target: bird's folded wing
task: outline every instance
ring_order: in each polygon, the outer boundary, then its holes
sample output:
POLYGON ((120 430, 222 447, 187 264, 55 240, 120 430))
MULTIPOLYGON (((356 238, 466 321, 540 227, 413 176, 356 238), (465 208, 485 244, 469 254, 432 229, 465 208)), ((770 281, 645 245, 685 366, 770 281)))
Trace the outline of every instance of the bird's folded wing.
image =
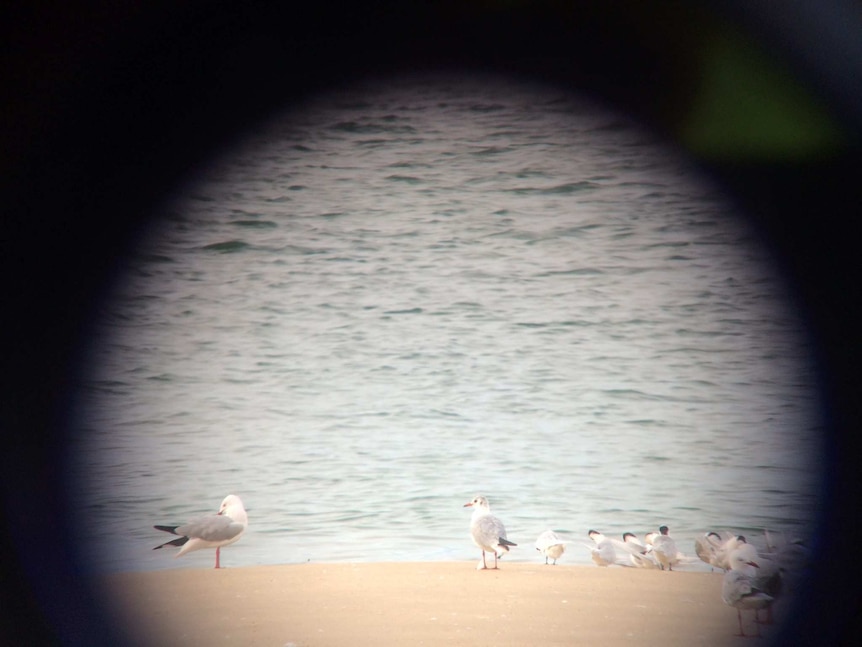
POLYGON ((244 530, 245 525, 234 521, 231 518, 224 515, 210 515, 188 523, 176 529, 176 533, 194 538, 198 538, 207 541, 222 541, 234 538, 244 530))

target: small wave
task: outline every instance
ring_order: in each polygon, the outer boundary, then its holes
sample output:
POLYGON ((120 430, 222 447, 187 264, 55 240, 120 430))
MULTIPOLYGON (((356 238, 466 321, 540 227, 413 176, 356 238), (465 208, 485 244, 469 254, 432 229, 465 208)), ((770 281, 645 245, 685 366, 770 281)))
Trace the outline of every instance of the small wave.
POLYGON ((147 380, 161 382, 173 382, 176 377, 172 374, 163 373, 165 374, 153 375, 148 377, 147 380))
POLYGON ((201 249, 208 251, 213 251, 221 253, 232 253, 244 250, 249 247, 248 243, 240 240, 231 240, 210 244, 205 246, 201 249))
POLYGON ((497 155, 511 150, 507 147, 490 146, 492 147, 487 147, 472 153, 473 155, 478 156, 497 155))
POLYGON ((659 421, 652 419, 637 419, 633 420, 629 420, 625 422, 635 425, 646 426, 650 426, 659 424, 659 421))
POLYGON ((597 183, 586 181, 567 183, 550 187, 541 188, 535 187, 517 187, 507 191, 519 195, 567 195, 596 189, 600 187, 597 183))
POLYGON ((594 131, 599 132, 618 132, 631 130, 632 126, 631 123, 617 119, 607 122, 593 128, 594 131))
POLYGON ((351 121, 338 122, 330 129, 340 132, 355 134, 370 134, 393 133, 415 133, 416 129, 412 126, 406 125, 392 126, 390 121, 387 125, 382 125, 374 123, 351 121))
POLYGON ((555 276, 564 276, 568 275, 573 276, 582 276, 601 275, 605 273, 603 270, 591 267, 586 267, 584 268, 579 268, 567 270, 557 270, 544 272, 536 275, 539 278, 543 278, 555 276))
POLYGON ((267 229, 279 227, 274 221, 252 220, 238 220, 231 223, 231 224, 238 227, 248 228, 267 229))
POLYGON ((398 182, 402 182, 408 184, 418 184, 423 181, 419 178, 412 176, 394 174, 386 177, 386 181, 387 180, 398 182))
POLYGON ((535 322, 517 322, 516 325, 520 327, 531 328, 544 328, 554 324, 535 322))
POLYGON ((498 104, 474 104, 469 107, 469 110, 473 112, 479 112, 483 113, 492 112, 496 112, 501 111, 506 109, 506 106, 502 104, 498 104))
POLYGON ((609 389, 602 392, 611 397, 634 398, 648 400, 661 400, 666 399, 661 396, 650 394, 634 389, 609 389))
POLYGON ((138 260, 144 263, 172 263, 176 261, 172 257, 162 254, 152 253, 148 254, 144 253, 139 255, 138 260))
POLYGON ((421 314, 424 310, 420 307, 416 307, 410 309, 394 310, 384 311, 383 315, 392 315, 415 314, 421 314))

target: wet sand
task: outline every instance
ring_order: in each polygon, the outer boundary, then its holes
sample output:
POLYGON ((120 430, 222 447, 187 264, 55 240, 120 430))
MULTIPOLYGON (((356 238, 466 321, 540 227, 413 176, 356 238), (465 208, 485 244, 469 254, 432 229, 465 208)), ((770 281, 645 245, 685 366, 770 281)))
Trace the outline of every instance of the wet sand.
MULTIPOLYGON (((674 646, 744 644, 762 644, 755 640, 739 638, 736 611, 723 603, 720 595, 722 576, 718 573, 643 570, 630 568, 504 563, 499 570, 476 571, 475 562, 309 564, 213 569, 189 569, 113 574, 101 578, 107 598, 128 629, 132 643, 144 645, 265 645, 269 646, 402 645, 651 645, 674 646)), ((756 631, 751 611, 743 615, 746 633, 756 631)), ((761 633, 767 638, 776 629, 764 626, 761 633)))

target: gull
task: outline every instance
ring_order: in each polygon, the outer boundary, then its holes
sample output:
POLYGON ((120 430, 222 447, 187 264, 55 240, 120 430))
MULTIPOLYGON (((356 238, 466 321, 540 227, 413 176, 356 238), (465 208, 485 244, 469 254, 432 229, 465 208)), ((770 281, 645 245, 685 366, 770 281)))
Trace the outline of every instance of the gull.
POLYGON ((476 496, 463 507, 474 507, 470 526, 472 539, 482 552, 482 560, 476 570, 488 569, 485 559, 485 552, 492 552, 494 556, 494 569, 497 569, 498 552, 503 553, 509 551, 509 547, 518 545, 506 539, 506 531, 502 522, 490 512, 490 506, 488 500, 483 496, 476 496))
MULTIPOLYGON (((783 580, 779 564, 775 561, 760 554, 754 545, 747 542, 744 536, 738 536, 739 546, 731 555, 736 556, 745 561, 756 563, 757 569, 751 584, 758 590, 763 592, 775 599, 777 599, 783 588, 783 580)), ((767 624, 773 624, 772 604, 767 606, 767 619, 762 623, 767 624)), ((755 616, 756 621, 760 622, 758 609, 755 616)))
POLYGON ((228 495, 222 502, 217 514, 205 515, 180 526, 171 526, 157 525, 153 528, 176 535, 180 537, 155 547, 154 550, 170 545, 183 547, 174 557, 179 557, 191 551, 208 548, 216 548, 215 568, 220 569, 220 548, 236 542, 248 527, 248 516, 240 498, 235 495, 228 495))
MULTIPOLYGON (((722 588, 722 599, 728 605, 736 608, 738 613, 739 631, 739 636, 745 636, 741 615, 742 609, 755 610, 755 613, 760 609, 769 607, 775 599, 755 586, 755 580, 759 566, 757 562, 746 558, 742 552, 734 551, 729 557, 729 570, 725 573, 722 588)), ((760 636, 759 625, 756 621, 757 635, 760 636)))
POLYGON ((545 555, 545 564, 548 564, 548 558, 553 559, 553 565, 555 565, 557 559, 565 552, 565 541, 552 530, 549 529, 542 532, 536 541, 536 549, 545 555))
POLYGON ((656 557, 657 562, 662 570, 672 570, 672 565, 679 563, 678 551, 674 541, 669 535, 668 526, 661 526, 658 533, 652 532, 647 534, 646 539, 653 547, 653 551, 656 557))

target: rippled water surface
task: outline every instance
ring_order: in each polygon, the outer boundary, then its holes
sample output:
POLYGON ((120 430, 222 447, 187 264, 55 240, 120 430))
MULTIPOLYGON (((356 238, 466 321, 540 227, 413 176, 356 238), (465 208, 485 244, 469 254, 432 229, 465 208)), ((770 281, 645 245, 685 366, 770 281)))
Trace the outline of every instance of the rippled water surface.
POLYGON ((723 197, 686 162, 667 151, 656 138, 619 117, 558 91, 479 78, 464 82, 437 78, 358 87, 324 96, 258 129, 169 203, 105 306, 93 338, 91 370, 84 381, 70 477, 92 565, 100 571, 212 566, 212 550, 177 559, 150 548, 170 538, 152 527, 215 511, 225 494, 239 494, 249 510, 250 528, 240 542, 221 553, 224 566, 294 562, 478 559, 468 533, 468 499, 484 493, 518 546, 506 560, 539 560, 532 542, 547 527, 576 539, 561 562, 588 562, 586 530, 646 532, 666 523, 684 551, 693 554, 690 538, 708 529, 809 531, 817 500, 819 412, 809 346, 769 255, 723 197))

